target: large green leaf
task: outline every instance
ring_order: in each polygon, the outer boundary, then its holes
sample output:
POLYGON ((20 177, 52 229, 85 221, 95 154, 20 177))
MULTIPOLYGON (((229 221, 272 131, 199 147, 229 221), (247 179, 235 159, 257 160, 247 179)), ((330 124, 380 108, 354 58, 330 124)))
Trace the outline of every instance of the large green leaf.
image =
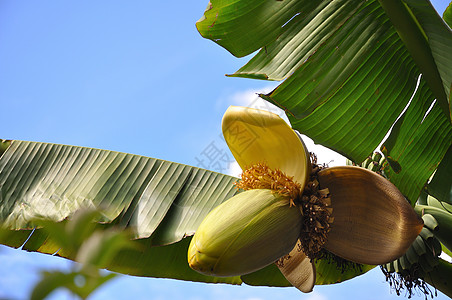
POLYGON ((171 226, 172 236, 161 240, 161 244, 174 242, 195 231, 196 227, 208 211, 235 193, 232 183, 235 178, 183 165, 155 159, 109 151, 60 145, 14 141, 2 157, 0 161, 1 210, 0 217, 6 227, 13 229, 22 229, 33 225, 29 222, 38 215, 56 221, 61 221, 75 211, 84 207, 102 207, 103 217, 101 221, 110 222, 115 219, 121 224, 134 229, 136 238, 147 238, 153 233, 166 216, 178 216, 178 223, 171 226), (182 209, 188 205, 193 209, 189 212, 182 209))
POLYGON ((197 25, 201 35, 218 43, 237 56, 237 44, 241 44, 240 36, 253 24, 253 35, 247 36, 246 47, 240 49, 240 55, 248 54, 257 49, 261 49, 248 63, 231 76, 277 80, 284 80, 276 89, 262 97, 285 110, 294 128, 311 137, 314 141, 339 152, 356 162, 361 162, 381 143, 409 102, 410 108, 403 118, 403 135, 394 129, 389 142, 385 142, 386 152, 393 160, 390 178, 413 202, 449 147, 451 138, 450 107, 450 87, 452 83, 452 32, 427 0, 368 1, 358 0, 316 1, 301 0, 295 5, 282 5, 280 1, 269 2, 259 6, 260 1, 237 0, 233 1, 218 1, 212 0, 204 17, 197 25), (270 25, 259 17, 269 15, 277 6, 280 11, 277 24, 270 25), (418 77, 423 72, 423 83, 416 96, 410 101, 418 83, 418 77), (423 116, 436 98, 436 105, 424 121, 423 116), (242 7, 247 2, 246 14, 242 7), (285 22, 278 20, 286 15, 285 22))
MULTIPOLYGON (((129 231, 134 238, 133 246, 124 249, 104 266, 109 269, 117 272, 139 276, 161 277, 206 282, 218 282, 234 284, 246 283, 256 285, 286 286, 290 285, 275 266, 270 266, 258 272, 244 276, 221 278, 202 275, 189 268, 187 261, 187 251, 191 236, 210 210, 236 193, 233 183, 237 178, 193 167, 156 159, 104 150, 33 142, 14 141, 0 159, 0 221, 4 224, 0 236, 0 243, 25 250, 51 254, 55 254, 75 260, 76 253, 61 248, 65 243, 65 233, 60 230, 63 226, 53 226, 51 222, 64 222, 76 212, 85 208, 95 208, 100 211, 98 219, 102 227, 118 226, 129 231), (52 228, 37 228, 35 223, 47 225, 52 228), (36 221, 36 217, 48 219, 44 221, 36 221)), ((361 274, 368 270, 352 270, 345 275, 341 272, 331 272, 331 265, 318 266, 318 284, 336 283, 361 274)), ((79 244, 83 241, 71 241, 72 244, 79 244)), ((88 213, 87 218, 94 216, 88 213)), ((84 222, 82 217, 78 222, 84 222)), ((73 233, 78 236, 83 234, 73 233)))
POLYGON ((448 54, 452 49, 451 33, 450 29, 439 16, 429 1, 405 0, 401 1, 385 0, 379 0, 379 1, 398 33, 401 39, 410 53, 412 58, 419 68, 443 111, 450 118, 450 109, 448 101, 452 76, 448 66, 452 61, 448 58, 448 54))
MULTIPOLYGON (((411 15, 415 16, 427 38, 427 40, 434 62, 430 65, 436 66, 440 77, 438 81, 442 83, 444 98, 440 98, 433 86, 433 83, 429 82, 429 85, 432 89, 435 96, 441 106, 449 104, 449 107, 444 108, 450 112, 452 103, 451 101, 452 71, 452 56, 449 54, 452 53, 452 30, 444 21, 435 10, 430 2, 428 1, 406 0, 408 6, 411 10, 411 15)), ((427 70, 421 69, 422 73, 427 77, 427 70)))
POLYGON ((234 55, 240 57, 247 55, 264 46, 279 36, 285 30, 284 25, 294 15, 293 11, 298 11, 303 9, 303 3, 297 0, 279 1, 267 2, 269 1, 251 0, 246 1, 238 0, 232 0, 228 1, 213 1, 209 2, 203 17, 198 21, 197 26, 199 31, 204 33, 204 36, 213 40, 227 49, 234 55), (262 28, 268 28, 268 31, 263 31, 262 28))
POLYGON ((447 118, 442 112, 441 108, 436 104, 432 107, 430 107, 433 96, 423 80, 419 84, 418 92, 413 99, 411 104, 406 111, 394 126, 390 135, 386 141, 382 144, 382 151, 385 155, 389 164, 385 168, 385 173, 389 178, 413 204, 418 198, 424 185, 434 172, 445 153, 452 143, 452 128, 447 118))
MULTIPOLYGON (((4 228, 9 229, 0 239, 3 244, 19 247, 25 242, 23 250, 56 253, 60 246, 52 240, 44 230, 37 229, 27 238, 34 227, 33 220, 39 216, 58 222, 63 220, 83 208, 97 208, 102 212, 99 222, 115 224, 131 231, 141 248, 125 255, 120 255, 108 268, 136 275, 149 276, 178 276, 184 279, 213 282, 241 283, 240 278, 218 278, 203 276, 189 269, 186 259, 187 243, 188 239, 183 238, 194 233, 201 221, 210 210, 236 193, 233 183, 237 178, 193 167, 156 159, 110 151, 70 146, 30 142, 14 141, 0 158, 0 218, 4 228), (156 269, 145 270, 145 260, 141 258, 147 258, 158 264, 156 269), (164 268, 160 268, 161 264, 166 261, 168 265, 164 268), (169 263, 177 255, 181 259, 169 263), (121 265, 126 259, 127 265, 121 265)), ((71 253, 59 252, 63 256, 70 257, 71 253)))
POLYGON ((434 197, 439 200, 447 203, 452 204, 452 145, 447 152, 444 158, 441 162, 436 171, 432 179, 428 185, 427 188, 428 193, 434 197))

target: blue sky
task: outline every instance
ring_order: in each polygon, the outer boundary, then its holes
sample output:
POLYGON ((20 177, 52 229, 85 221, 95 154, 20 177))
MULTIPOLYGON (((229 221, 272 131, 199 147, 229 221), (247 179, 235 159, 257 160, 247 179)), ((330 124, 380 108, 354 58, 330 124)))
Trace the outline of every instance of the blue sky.
MULTIPOLYGON (((120 151, 153 157, 202 167, 199 162, 206 147, 214 145, 222 151, 229 153, 221 138, 220 124, 222 115, 229 105, 244 105, 257 103, 255 93, 273 88, 276 83, 227 77, 223 74, 232 73, 246 62, 248 58, 236 59, 222 48, 203 38, 196 32, 195 23, 202 15, 208 1, 179 1, 167 3, 162 1, 99 1, 2 0, 0 6, 0 95, 2 127, 0 138, 68 144, 120 151)), ((315 293, 304 295, 292 288, 261 288, 203 284, 163 279, 139 278, 121 275, 92 295, 92 299, 205 299, 234 299, 253 300, 298 298, 312 300, 341 299, 401 299, 391 292, 380 271, 375 271, 340 285, 315 288, 315 293)), ((40 270, 70 268, 70 262, 58 258, 0 247, 0 298, 25 299, 38 278, 40 270)), ((320 151, 321 161, 343 163, 337 156, 320 151)), ((216 171, 232 171, 230 164, 205 166, 216 171)), ((439 12, 445 11, 447 0, 432 1, 439 12)), ((55 299, 67 298, 67 294, 61 293, 51 297, 55 299)))

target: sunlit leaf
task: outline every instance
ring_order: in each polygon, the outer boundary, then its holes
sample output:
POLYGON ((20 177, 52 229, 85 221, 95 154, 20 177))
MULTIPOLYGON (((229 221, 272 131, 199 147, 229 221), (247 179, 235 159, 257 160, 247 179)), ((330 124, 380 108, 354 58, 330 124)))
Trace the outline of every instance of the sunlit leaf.
POLYGON ((446 9, 443 14, 443 18, 445 22, 450 26, 448 27, 452 27, 452 2, 451 2, 446 9))
MULTIPOLYGON (((194 233, 198 225, 210 210, 236 193, 233 183, 237 178, 197 168, 150 158, 104 150, 40 143, 14 141, 0 159, 0 217, 5 229, 9 229, 7 237, 1 239, 2 243, 16 247, 21 246, 33 230, 32 235, 22 247, 27 250, 48 253, 54 253, 74 259, 74 251, 63 249, 59 242, 50 238, 48 232, 38 229, 34 230, 36 217, 43 217, 54 222, 60 222, 71 216, 80 209, 98 209, 100 213, 97 222, 128 228, 134 238, 146 240, 145 248, 135 252, 130 258, 136 261, 136 268, 131 274, 141 275, 146 265, 138 260, 141 255, 147 255, 157 249, 162 249, 163 253, 171 253, 164 247, 150 247, 173 244, 194 233)), ((83 237, 90 222, 86 223, 86 218, 82 218, 69 227, 71 233, 83 237), (75 226, 79 223, 84 226, 75 226)), ((240 279, 198 277, 197 273, 192 270, 193 279, 187 275, 186 279, 238 283, 240 279)), ((178 249, 182 266, 189 269, 186 259, 186 249, 178 249)), ((110 263, 104 261, 110 269, 119 269, 121 258, 110 263)), ((174 274, 179 266, 175 265, 174 269, 166 268, 167 272, 174 274)), ((64 232, 58 235, 64 240, 64 232)))

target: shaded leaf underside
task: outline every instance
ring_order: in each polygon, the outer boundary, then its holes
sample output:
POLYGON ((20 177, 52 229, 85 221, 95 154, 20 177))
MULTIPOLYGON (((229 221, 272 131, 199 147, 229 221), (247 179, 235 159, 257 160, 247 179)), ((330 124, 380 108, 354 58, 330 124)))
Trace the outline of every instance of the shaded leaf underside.
MULTIPOLYGON (((332 1, 322 9, 320 14, 314 14, 313 18, 307 25, 294 19, 284 35, 274 42, 279 47, 275 49, 281 59, 273 60, 262 50, 258 55, 265 56, 272 62, 267 64, 267 73, 272 72, 271 68, 278 66, 280 60, 292 60, 292 44, 297 43, 307 47, 296 46, 300 56, 296 59, 298 64, 284 75, 289 76, 278 88, 263 97, 289 112, 289 118, 294 128, 313 138, 317 142, 329 147, 359 162, 365 159, 379 144, 397 117, 406 105, 416 85, 416 79, 419 73, 389 20, 377 1, 332 1), (318 41, 318 35, 312 33, 312 27, 319 28, 326 27, 327 34, 319 35, 325 39, 318 41), (307 42, 313 40, 312 45, 307 42)), ((251 60, 250 64, 257 60, 257 56, 251 60)))
POLYGON ((382 151, 388 159, 389 164, 385 166, 385 173, 388 177, 410 201, 414 204, 417 199, 427 180, 433 173, 443 158, 445 153, 452 143, 452 128, 447 118, 437 103, 430 107, 433 96, 423 80, 421 80, 417 93, 413 99, 411 104, 406 111, 393 127, 391 134, 382 146, 382 151), (391 166, 391 163, 396 163, 398 167, 391 166))
POLYGON ((442 83, 450 109, 452 102, 451 104, 452 67, 452 33, 451 29, 444 20, 443 21, 429 1, 405 0, 410 9, 412 10, 425 33, 434 59, 439 73, 441 77, 442 83))
POLYGON ((444 158, 441 162, 436 171, 434 176, 429 184, 428 183, 427 189, 428 193, 440 201, 452 204, 452 151, 452 145, 447 152, 444 158))

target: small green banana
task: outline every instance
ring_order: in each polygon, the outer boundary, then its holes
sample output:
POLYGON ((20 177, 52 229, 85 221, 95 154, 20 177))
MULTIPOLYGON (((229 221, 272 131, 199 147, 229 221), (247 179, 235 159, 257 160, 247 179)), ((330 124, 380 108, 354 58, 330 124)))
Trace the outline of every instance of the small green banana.
POLYGON ((434 231, 438 228, 438 223, 434 217, 430 214, 426 214, 422 216, 422 218, 424 222, 424 227, 428 228, 429 230, 434 231))
POLYGON ((420 215, 424 215, 428 214, 434 217, 435 220, 438 225, 433 231, 433 233, 438 240, 448 249, 452 251, 452 214, 442 209, 435 207, 431 206, 419 205, 415 205, 415 211, 420 215))

